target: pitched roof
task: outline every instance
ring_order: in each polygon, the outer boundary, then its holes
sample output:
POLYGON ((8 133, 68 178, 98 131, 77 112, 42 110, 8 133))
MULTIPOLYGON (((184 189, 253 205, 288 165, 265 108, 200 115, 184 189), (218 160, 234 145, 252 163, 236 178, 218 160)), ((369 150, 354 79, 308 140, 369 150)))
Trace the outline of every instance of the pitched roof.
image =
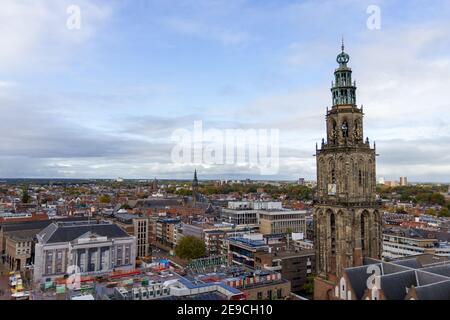
MULTIPOLYGON (((37 229, 41 230, 45 228, 55 222, 60 220, 39 220, 37 221, 12 222, 10 222, 4 223, 0 225, 0 227, 4 232, 24 230, 33 230, 37 229)), ((80 221, 87 220, 87 218, 83 217, 72 217, 70 218, 65 218, 60 221, 80 221)))
POLYGON ((66 223, 53 223, 39 233, 37 238, 44 243, 53 243, 70 242, 89 232, 101 236, 105 236, 109 238, 125 238, 130 236, 125 231, 115 224, 105 223, 96 224, 91 222, 91 223, 68 224, 66 223))
POLYGON ((421 270, 430 272, 447 277, 449 277, 449 281, 450 279, 450 264, 443 264, 445 265, 440 265, 427 267, 421 270))
MULTIPOLYGON (((362 299, 364 293, 367 288, 367 280, 372 273, 368 272, 369 265, 358 266, 360 267, 348 268, 344 270, 350 282, 350 284, 358 300, 362 299)), ((378 266, 381 267, 381 263, 377 263, 378 266)))
POLYGON ((407 288, 411 288, 411 286, 417 286, 416 273, 413 269, 409 271, 407 271, 381 276, 380 279, 381 288, 387 300, 404 300, 407 294, 407 288))
POLYGON ((403 266, 415 269, 421 268, 422 266, 419 261, 415 258, 411 258, 411 259, 400 260, 393 262, 397 265, 403 266))
POLYGON ((445 281, 432 284, 415 288, 417 295, 418 299, 423 300, 450 300, 450 280, 446 281, 445 281))
POLYGON ((441 282, 446 280, 450 280, 450 278, 438 274, 431 271, 424 271, 424 269, 421 269, 416 271, 417 277, 417 284, 418 286, 427 285, 432 283, 441 282))

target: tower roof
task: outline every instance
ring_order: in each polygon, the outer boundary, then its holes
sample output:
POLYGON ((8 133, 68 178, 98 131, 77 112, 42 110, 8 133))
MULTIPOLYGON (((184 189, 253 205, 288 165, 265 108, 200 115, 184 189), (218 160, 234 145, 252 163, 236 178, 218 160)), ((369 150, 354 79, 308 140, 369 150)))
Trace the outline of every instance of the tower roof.
POLYGON ((198 183, 197 172, 196 169, 194 173, 193 186, 198 186, 198 183))
POLYGON ((336 59, 340 66, 341 67, 346 67, 346 64, 349 62, 350 58, 348 54, 346 53, 345 52, 344 38, 342 38, 341 51, 340 55, 339 53, 336 59))

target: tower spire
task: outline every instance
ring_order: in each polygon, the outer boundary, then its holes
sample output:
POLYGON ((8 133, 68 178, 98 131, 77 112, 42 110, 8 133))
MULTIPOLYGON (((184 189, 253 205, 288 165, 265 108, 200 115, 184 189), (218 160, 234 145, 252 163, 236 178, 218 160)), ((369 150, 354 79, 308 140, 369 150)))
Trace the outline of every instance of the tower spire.
POLYGON ((344 41, 344 37, 342 34, 342 38, 341 47, 343 53, 345 49, 344 41))
POLYGON ((195 169, 193 182, 192 183, 192 191, 193 201, 194 209, 196 206, 197 197, 198 185, 197 170, 195 169))

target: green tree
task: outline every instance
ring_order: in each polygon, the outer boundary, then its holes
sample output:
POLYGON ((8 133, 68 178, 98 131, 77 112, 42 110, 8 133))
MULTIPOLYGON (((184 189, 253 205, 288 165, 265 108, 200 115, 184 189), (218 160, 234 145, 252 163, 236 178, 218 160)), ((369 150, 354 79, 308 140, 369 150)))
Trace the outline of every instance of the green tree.
POLYGON ((122 205, 121 208, 122 209, 128 210, 133 209, 126 203, 122 205))
POLYGON ((428 208, 425 212, 425 214, 434 216, 435 214, 436 216, 436 212, 435 209, 431 208, 428 208))
POLYGON ((432 204, 444 205, 445 203, 445 196, 440 193, 436 192, 432 194, 430 200, 432 204))
POLYGON ((28 193, 28 187, 26 186, 22 188, 22 195, 21 199, 22 203, 27 204, 25 203, 29 203, 30 199, 30 197, 28 193))
POLYGON ((109 195, 101 195, 98 199, 100 203, 106 204, 111 202, 111 199, 109 195))
POLYGON ((404 207, 396 207, 395 212, 395 213, 400 214, 407 214, 407 213, 404 207))
POLYGON ((303 289, 306 295, 313 295, 314 291, 314 280, 315 276, 312 274, 311 274, 307 276, 307 280, 303 287, 303 289))
POLYGON ((442 207, 440 211, 439 212, 439 217, 449 217, 450 215, 450 210, 446 207, 442 207))
POLYGON ((175 253, 179 258, 188 260, 197 259, 206 256, 206 248, 205 243, 201 240, 195 237, 191 236, 186 236, 181 239, 179 243, 175 249, 175 253))

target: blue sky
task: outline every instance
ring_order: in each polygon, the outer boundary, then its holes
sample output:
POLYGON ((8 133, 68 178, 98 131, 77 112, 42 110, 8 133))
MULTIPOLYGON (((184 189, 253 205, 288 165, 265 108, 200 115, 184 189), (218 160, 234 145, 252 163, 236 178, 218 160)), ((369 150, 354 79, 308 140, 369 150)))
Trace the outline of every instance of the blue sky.
POLYGON ((331 99, 330 86, 343 34, 358 87, 357 101, 365 107, 365 134, 378 143, 378 175, 390 180, 405 175, 412 181, 450 181, 450 117, 448 84, 450 80, 450 3, 446 1, 377 1, 296 1, 188 0, 170 1, 132 0, 110 1, 70 0, 24 1, 4 0, 0 12, 0 110, 3 116, 0 144, 0 177, 73 177, 112 178, 191 177, 194 167, 199 167, 200 176, 206 178, 261 177, 255 168, 229 165, 203 166, 171 163, 170 153, 174 143, 170 138, 173 130, 192 127, 195 120, 202 120, 205 128, 271 128, 280 130, 280 171, 270 179, 315 178, 314 146, 325 134, 324 112, 331 99), (66 9, 73 3, 81 8, 81 30, 68 30, 66 9), (378 5, 381 11, 381 29, 369 30, 365 24, 370 15, 366 12, 369 5, 378 5))

